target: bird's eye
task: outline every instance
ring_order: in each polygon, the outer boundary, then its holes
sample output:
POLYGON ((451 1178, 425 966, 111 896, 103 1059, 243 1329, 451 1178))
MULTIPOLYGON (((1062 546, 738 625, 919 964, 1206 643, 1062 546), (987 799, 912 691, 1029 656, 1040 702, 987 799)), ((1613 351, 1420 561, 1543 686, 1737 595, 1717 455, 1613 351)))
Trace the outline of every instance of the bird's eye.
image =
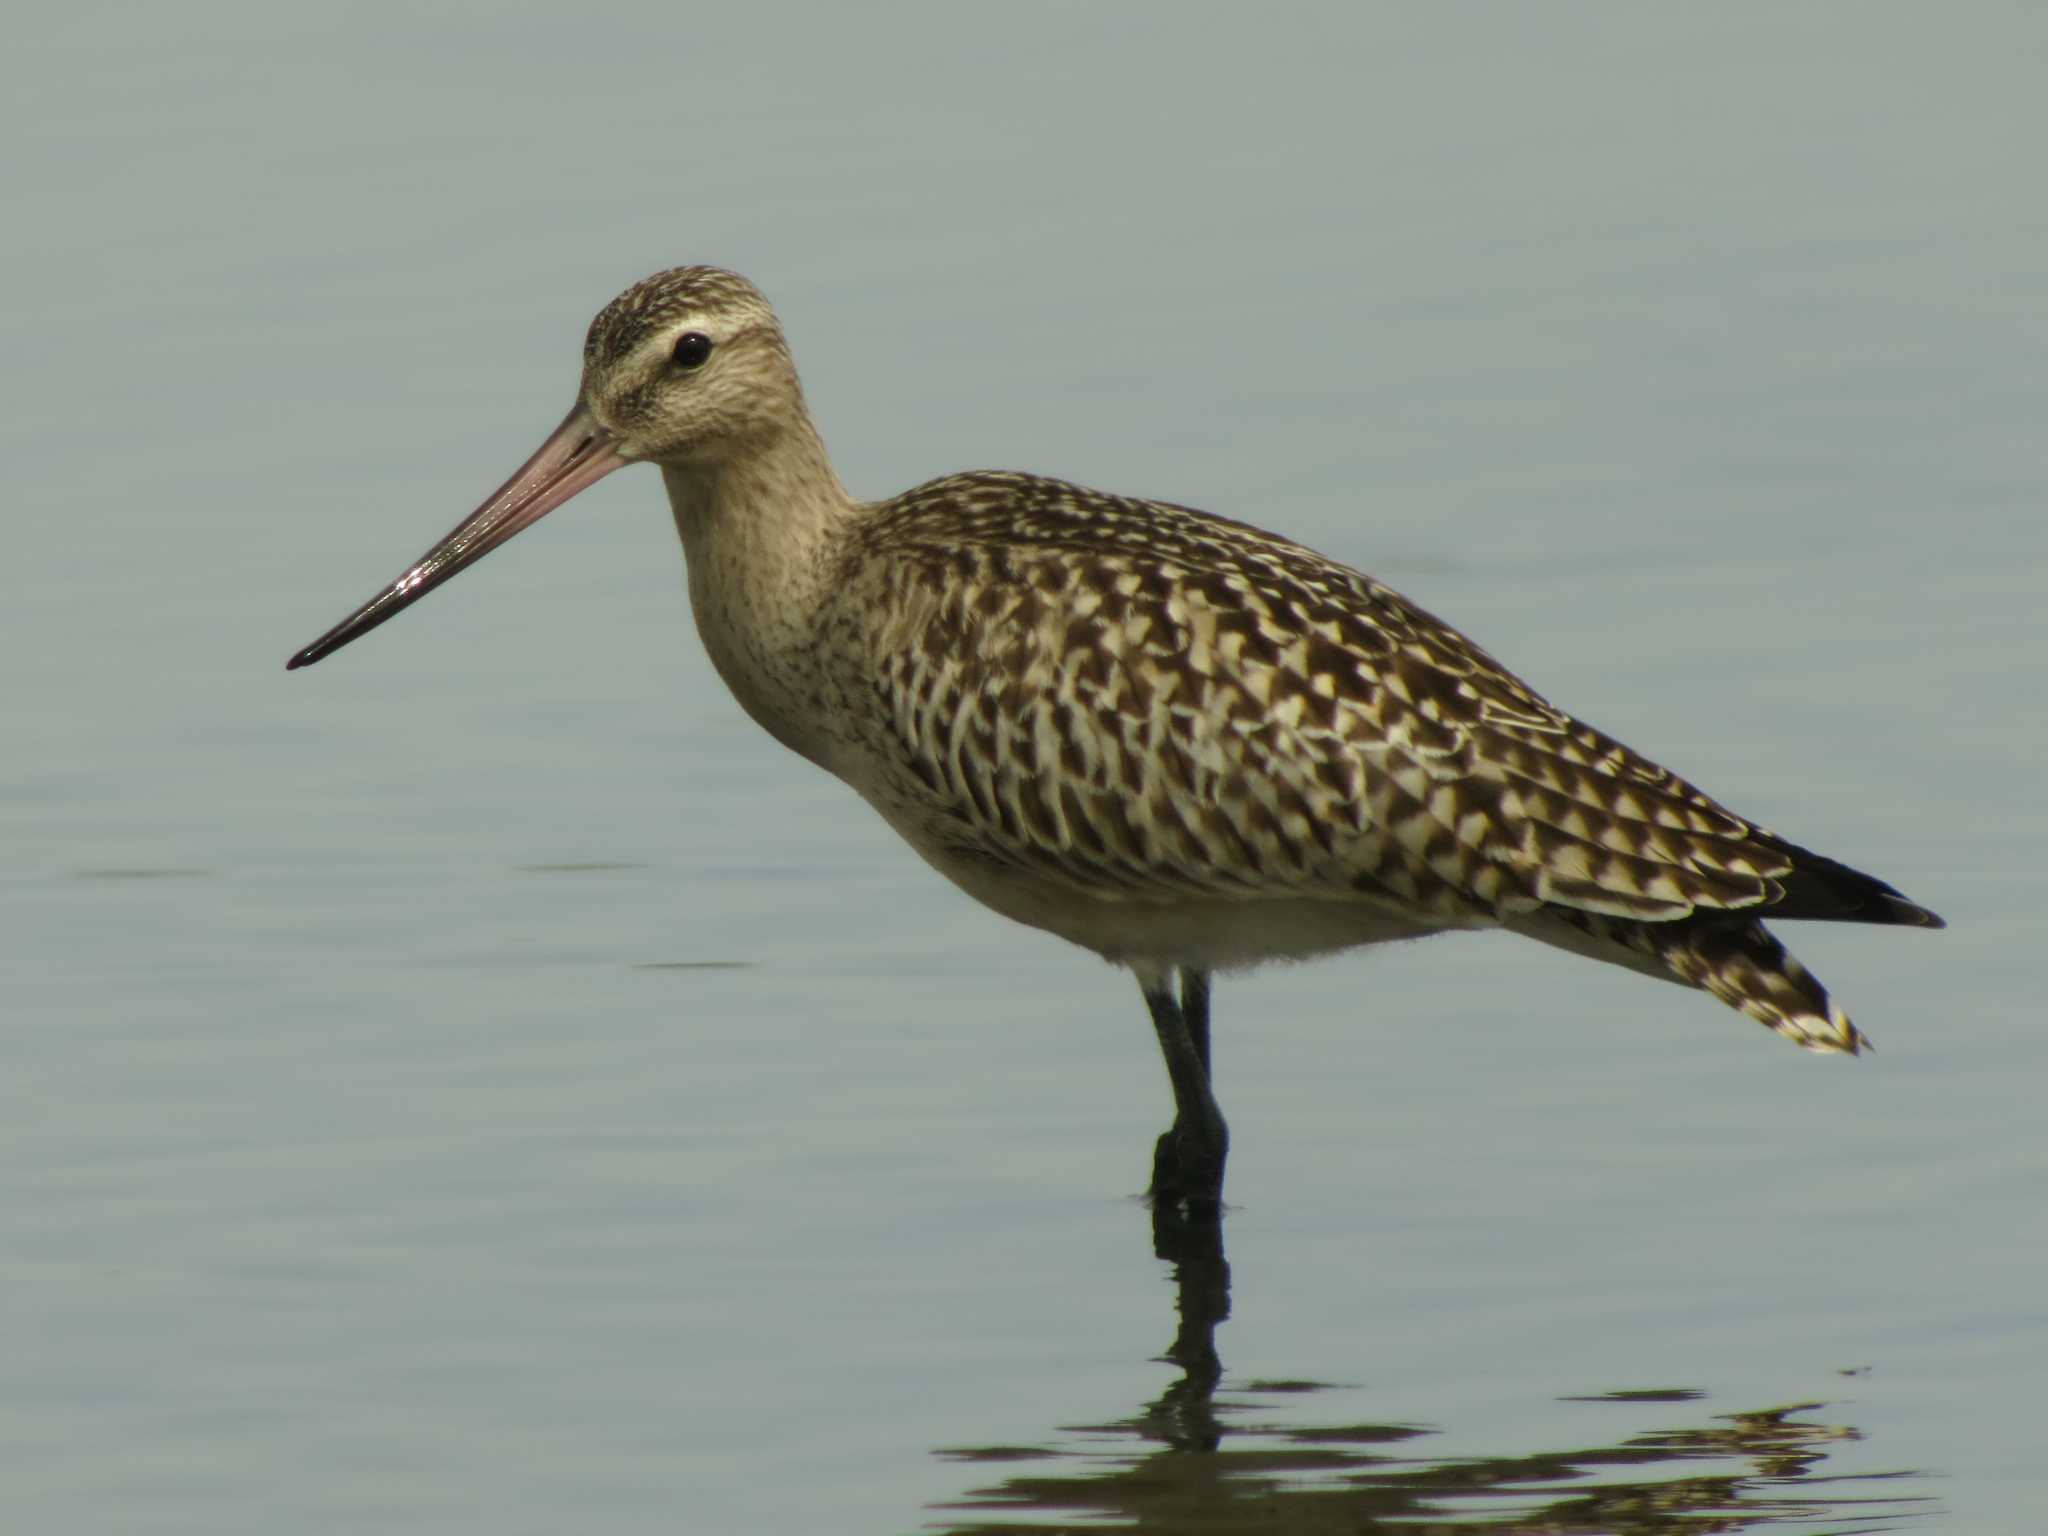
POLYGON ((672 356, 675 366, 681 370, 690 371, 700 368, 708 361, 713 345, 711 338, 701 332, 689 331, 680 336, 675 343, 672 356))

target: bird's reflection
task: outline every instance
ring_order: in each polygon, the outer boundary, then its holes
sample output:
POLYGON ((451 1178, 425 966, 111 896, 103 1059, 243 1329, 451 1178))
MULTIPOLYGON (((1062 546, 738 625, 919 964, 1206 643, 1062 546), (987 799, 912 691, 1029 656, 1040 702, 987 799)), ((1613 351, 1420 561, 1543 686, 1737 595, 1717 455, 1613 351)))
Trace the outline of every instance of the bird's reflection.
MULTIPOLYGON (((1303 1411, 1332 1387, 1312 1381, 1251 1380, 1225 1387, 1214 1332, 1229 1313, 1229 1275, 1220 1222, 1161 1208, 1153 1217, 1154 1252, 1171 1265, 1179 1324, 1163 1359, 1180 1369, 1168 1389, 1128 1419, 1062 1429, 1045 1445, 946 1449, 939 1454, 1001 1477, 938 1509, 937 1529, 974 1536, 1114 1529, 1206 1536, 1246 1533, 1433 1532, 1454 1521, 1459 1529, 1614 1536, 1691 1536, 1766 1528, 1856 1533, 1904 1530, 1941 1514, 1919 1473, 1830 1473, 1828 1456, 1861 1434, 1850 1425, 1828 1422, 1828 1404, 1806 1403, 1731 1413, 1702 1412, 1695 1426, 1635 1433, 1601 1446, 1500 1457, 1428 1456, 1427 1441, 1440 1431, 1413 1423, 1312 1424, 1303 1411)), ((1704 1400, 1703 1392, 1676 1389, 1613 1392, 1565 1401, 1666 1405, 1704 1400)))
POLYGON ((1213 1212, 1192 1218, 1178 1202, 1160 1201, 1154 1205, 1152 1224, 1155 1256, 1172 1265, 1178 1323, 1173 1343, 1161 1358, 1180 1367, 1182 1373, 1135 1423, 1143 1435, 1177 1450, 1211 1452, 1217 1450, 1226 1431, 1217 1418, 1214 1396, 1223 1371, 1214 1336, 1216 1328, 1229 1314, 1230 1272, 1223 1248, 1221 1215, 1213 1212))

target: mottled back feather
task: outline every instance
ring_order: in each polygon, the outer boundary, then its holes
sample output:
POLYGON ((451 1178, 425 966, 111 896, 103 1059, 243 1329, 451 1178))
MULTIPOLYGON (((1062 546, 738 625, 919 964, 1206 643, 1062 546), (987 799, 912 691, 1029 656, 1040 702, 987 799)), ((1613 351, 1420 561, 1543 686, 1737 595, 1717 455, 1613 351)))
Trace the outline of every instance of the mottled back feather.
POLYGON ((1938 926, 1939 920, 1874 879, 1802 849, 1722 806, 1682 778, 1556 708, 1459 632, 1374 579, 1263 530, 1181 506, 1113 496, 1034 476, 983 471, 935 480, 869 511, 844 551, 835 616, 862 655, 878 741, 905 777, 904 791, 944 817, 949 851, 1101 901, 1312 899, 1355 902, 1439 926, 1506 924, 1575 948, 1605 945, 1710 991, 1812 1048, 1856 1050, 1863 1037, 1753 918, 1759 913, 1938 926))
POLYGON ((1784 899, 1797 851, 1664 769, 1556 709, 1461 634, 1380 583, 1295 543, 1183 507, 1115 497, 1036 477, 979 472, 935 481, 898 498, 862 525, 847 562, 847 605, 863 616, 922 614, 914 634, 871 616, 865 625, 874 687, 902 762, 986 856, 1069 880, 1093 893, 1356 896, 1451 918, 1499 918, 1552 904, 1613 916, 1670 921, 1695 911, 1761 908, 1784 899))

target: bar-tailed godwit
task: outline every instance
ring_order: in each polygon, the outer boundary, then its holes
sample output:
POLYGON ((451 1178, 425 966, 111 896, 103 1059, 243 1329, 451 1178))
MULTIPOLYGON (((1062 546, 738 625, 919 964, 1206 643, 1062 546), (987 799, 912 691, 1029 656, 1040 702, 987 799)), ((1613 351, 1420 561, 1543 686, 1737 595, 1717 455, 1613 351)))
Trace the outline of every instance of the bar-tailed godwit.
POLYGON ((694 619, 714 666, 748 714, 784 745, 851 785, 929 864, 990 909, 1078 944, 1134 972, 1162 1047, 1178 1112, 1154 1150, 1153 1197, 1201 1213, 1220 1202, 1228 1135, 1210 1081, 1209 1003, 1212 972, 1456 929, 1501 928, 1708 993, 1808 1050, 1856 1054, 1865 1039, 1762 917, 1941 927, 1941 919, 1882 882, 1779 837, 1545 700, 1463 635, 1372 578, 1261 528, 1188 509, 1009 471, 953 474, 876 503, 845 491, 810 420, 784 333, 762 293, 738 274, 699 265, 659 273, 622 293, 590 325, 577 405, 531 459, 443 541, 358 611, 290 660, 296 669, 351 642, 614 469, 645 460, 661 467, 684 550, 694 619))

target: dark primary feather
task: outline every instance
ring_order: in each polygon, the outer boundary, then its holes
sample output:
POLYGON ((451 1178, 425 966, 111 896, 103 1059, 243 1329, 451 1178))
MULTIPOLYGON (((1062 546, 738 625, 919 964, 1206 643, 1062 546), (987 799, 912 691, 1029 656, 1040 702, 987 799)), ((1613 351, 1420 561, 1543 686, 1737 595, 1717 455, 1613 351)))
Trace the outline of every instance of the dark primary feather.
POLYGON ((1787 853, 1794 863, 1791 874, 1780 879, 1785 893, 1769 906, 1772 918, 1915 926, 1941 930, 1947 925, 1939 915, 1909 899, 1887 883, 1809 849, 1774 837, 1769 840, 1787 853))

